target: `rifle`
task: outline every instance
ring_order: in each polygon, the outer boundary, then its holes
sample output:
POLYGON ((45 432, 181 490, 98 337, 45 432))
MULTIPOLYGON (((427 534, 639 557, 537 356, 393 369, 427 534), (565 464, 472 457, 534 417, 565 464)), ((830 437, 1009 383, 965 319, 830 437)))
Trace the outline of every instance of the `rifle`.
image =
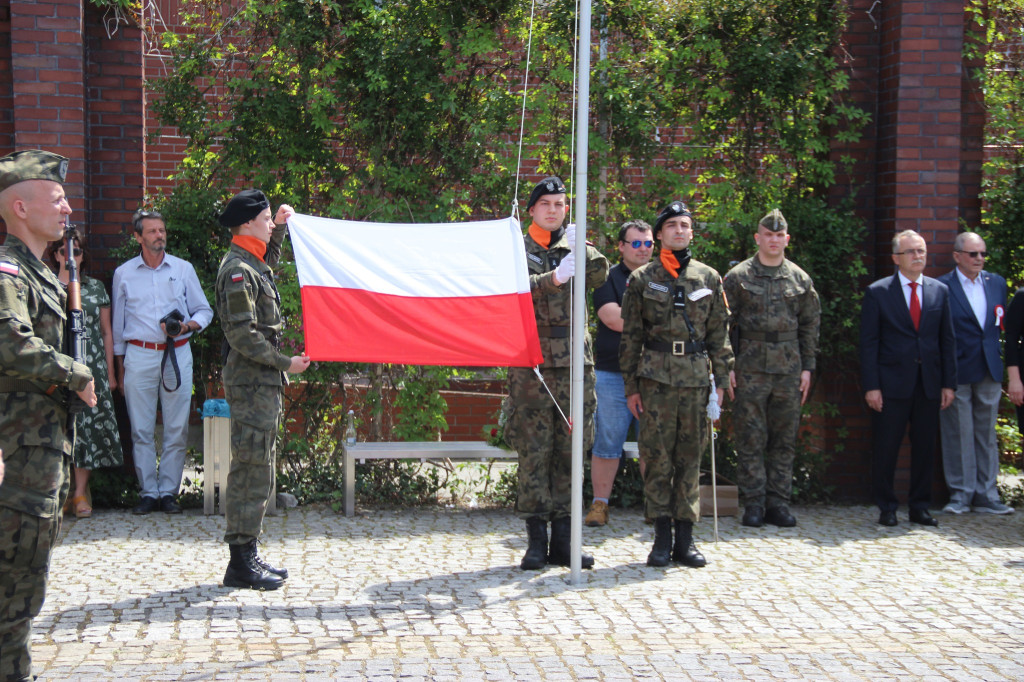
MULTIPOLYGON (((75 237, 77 233, 71 221, 65 221, 64 244, 66 261, 65 265, 69 275, 67 290, 67 323, 65 335, 67 353, 75 362, 86 364, 85 354, 87 333, 84 313, 81 302, 81 289, 78 268, 74 259, 75 237)), ((68 410, 69 416, 81 413, 88 407, 76 393, 68 391, 68 410)))

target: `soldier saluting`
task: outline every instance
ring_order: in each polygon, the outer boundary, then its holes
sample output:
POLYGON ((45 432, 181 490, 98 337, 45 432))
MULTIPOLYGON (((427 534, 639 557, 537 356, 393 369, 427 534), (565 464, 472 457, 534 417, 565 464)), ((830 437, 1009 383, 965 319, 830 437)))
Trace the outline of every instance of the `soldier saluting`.
POLYGON ((299 374, 311 363, 306 355, 288 357, 280 352, 282 321, 279 296, 272 270, 280 256, 288 218, 295 212, 289 205, 281 205, 272 219, 269 201, 260 190, 244 190, 231 199, 218 219, 222 226, 232 229, 232 244, 222 260, 216 282, 216 304, 228 348, 223 375, 226 398, 231 410, 231 460, 225 495, 226 542, 230 549, 230 560, 224 578, 224 586, 268 590, 278 589, 289 575, 287 569, 274 567, 260 557, 256 546, 275 479, 277 433, 282 410, 282 395, 287 373, 299 374))
POLYGON ((735 401, 736 444, 740 500, 745 508, 742 525, 760 528, 765 522, 782 527, 796 526, 796 520, 788 509, 792 487, 792 474, 796 440, 802 405, 808 397, 819 336, 820 303, 811 278, 798 266, 784 257, 790 239, 786 220, 777 208, 760 219, 754 238, 759 250, 754 256, 737 265, 727 273, 724 284, 731 310, 731 327, 736 358, 734 371, 730 373, 729 394, 735 401))
POLYGON ((692 540, 693 524, 699 519, 699 467, 708 435, 707 410, 710 388, 710 369, 715 373, 717 400, 721 404, 733 357, 727 331, 728 310, 718 272, 692 258, 689 247, 693 236, 693 218, 683 201, 674 201, 661 210, 652 232, 661 243, 659 257, 630 274, 622 305, 623 330, 620 345, 620 361, 628 407, 640 423, 638 443, 641 457, 647 462, 644 480, 646 516, 654 519, 655 539, 646 563, 652 566, 667 566, 671 560, 692 567, 705 567, 706 561, 692 540), (675 543, 673 547, 673 520, 675 528, 675 543))
POLYGON ((57 278, 41 260, 48 243, 61 238, 71 210, 62 187, 69 159, 43 150, 24 150, 0 158, 0 214, 6 223, 8 236, 0 251, 0 442, 5 472, 0 491, 0 680, 32 680, 29 644, 32 621, 40 611, 44 600, 51 552, 60 528, 60 512, 68 494, 74 423, 69 430, 68 397, 74 391, 91 408, 97 401, 90 369, 60 351, 64 346, 67 296, 57 278))

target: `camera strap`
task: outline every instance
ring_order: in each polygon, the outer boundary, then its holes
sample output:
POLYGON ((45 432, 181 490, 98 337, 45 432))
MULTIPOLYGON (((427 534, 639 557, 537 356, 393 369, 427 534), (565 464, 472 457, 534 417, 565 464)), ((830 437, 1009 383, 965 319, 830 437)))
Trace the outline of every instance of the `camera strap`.
POLYGON ((171 392, 178 390, 181 385, 181 374, 177 363, 175 341, 173 338, 168 336, 166 342, 160 366, 161 383, 164 390, 171 392), (168 387, 165 378, 165 367, 169 356, 174 373, 176 384, 173 389, 168 387))

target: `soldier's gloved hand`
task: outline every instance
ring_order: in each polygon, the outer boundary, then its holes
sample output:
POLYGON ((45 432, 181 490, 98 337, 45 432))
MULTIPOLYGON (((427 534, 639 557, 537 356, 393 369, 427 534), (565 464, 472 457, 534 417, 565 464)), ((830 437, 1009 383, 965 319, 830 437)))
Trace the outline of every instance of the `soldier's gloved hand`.
POLYGON ((557 284, 561 285, 568 281, 573 277, 575 270, 575 254, 571 250, 568 255, 561 260, 555 271, 555 279, 557 284))
POLYGON ((573 223, 569 223, 566 228, 565 235, 568 241, 570 251, 574 251, 576 243, 576 225, 573 223))

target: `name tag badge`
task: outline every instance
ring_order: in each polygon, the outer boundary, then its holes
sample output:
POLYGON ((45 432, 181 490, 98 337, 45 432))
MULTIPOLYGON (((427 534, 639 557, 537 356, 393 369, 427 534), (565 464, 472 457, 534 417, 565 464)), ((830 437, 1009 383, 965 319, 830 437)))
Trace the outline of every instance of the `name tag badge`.
POLYGON ((543 262, 541 258, 535 254, 531 253, 527 253, 527 258, 532 261, 539 264, 542 264, 543 262))
POLYGON ((667 293, 669 290, 668 286, 652 281, 648 283, 649 288, 656 291, 667 293))
POLYGON ((705 287, 694 291, 689 294, 688 297, 691 301, 697 301, 713 293, 711 289, 705 287))

